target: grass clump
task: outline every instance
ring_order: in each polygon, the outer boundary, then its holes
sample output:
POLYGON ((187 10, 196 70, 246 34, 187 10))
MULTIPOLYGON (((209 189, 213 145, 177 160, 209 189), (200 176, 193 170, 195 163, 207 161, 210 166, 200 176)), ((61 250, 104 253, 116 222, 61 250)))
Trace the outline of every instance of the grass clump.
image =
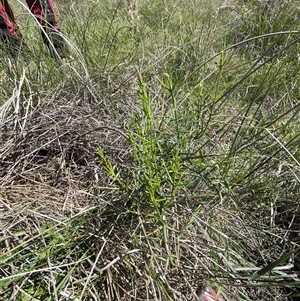
POLYGON ((293 300, 298 291, 299 167, 299 124, 297 40, 296 6, 258 1, 231 1, 221 4, 213 1, 139 2, 128 8, 125 2, 95 3, 92 7, 85 1, 71 6, 69 15, 58 9, 65 31, 74 45, 70 48, 74 59, 59 62, 46 58, 44 51, 36 52, 32 60, 13 62, 3 58, 0 63, 6 75, 2 77, 1 99, 0 228, 0 295, 4 300, 198 300, 201 289, 206 282, 215 287, 226 300, 293 300), (267 14, 265 18, 260 17, 261 5, 266 5, 267 14))

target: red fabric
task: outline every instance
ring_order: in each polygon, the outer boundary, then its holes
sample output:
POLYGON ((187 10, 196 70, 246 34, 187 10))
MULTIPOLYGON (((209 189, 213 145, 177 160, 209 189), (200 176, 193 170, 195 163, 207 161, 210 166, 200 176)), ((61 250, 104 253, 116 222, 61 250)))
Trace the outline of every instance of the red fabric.
MULTIPOLYGON (((31 11, 43 27, 47 27, 48 24, 50 27, 54 27, 55 29, 60 30, 57 19, 55 14, 54 7, 52 0, 26 0, 26 2, 31 11)), ((14 17, 11 9, 9 5, 7 0, 0 0, 0 29, 3 34, 8 34, 14 36, 18 34, 18 28, 14 17)))
POLYGON ((202 296, 200 296, 199 300, 202 301, 224 301, 224 300, 220 294, 220 293, 215 292, 211 287, 206 287, 206 288, 202 296))
POLYGON ((17 27, 14 16, 10 7, 7 1, 8 0, 1 0, 0 3, 0 28, 2 32, 8 34, 12 35, 16 35, 17 33, 17 27))

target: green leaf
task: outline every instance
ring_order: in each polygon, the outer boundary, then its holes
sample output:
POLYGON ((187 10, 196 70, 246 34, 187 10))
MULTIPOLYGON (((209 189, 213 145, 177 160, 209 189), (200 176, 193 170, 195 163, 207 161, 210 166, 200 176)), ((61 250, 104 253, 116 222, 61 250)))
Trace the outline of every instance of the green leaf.
POLYGON ((252 275, 250 279, 250 281, 254 281, 256 280, 267 273, 271 271, 276 267, 287 260, 296 253, 300 250, 300 247, 299 247, 294 250, 284 255, 277 260, 269 264, 268 265, 252 275))

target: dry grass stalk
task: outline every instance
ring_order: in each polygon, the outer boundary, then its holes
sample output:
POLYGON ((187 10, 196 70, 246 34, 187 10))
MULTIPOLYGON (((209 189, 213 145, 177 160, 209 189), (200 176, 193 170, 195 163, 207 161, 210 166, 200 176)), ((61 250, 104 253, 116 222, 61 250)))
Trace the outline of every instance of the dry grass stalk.
POLYGON ((134 27, 134 30, 137 31, 138 31, 139 21, 138 2, 137 0, 127 0, 127 3, 130 16, 131 22, 134 27))

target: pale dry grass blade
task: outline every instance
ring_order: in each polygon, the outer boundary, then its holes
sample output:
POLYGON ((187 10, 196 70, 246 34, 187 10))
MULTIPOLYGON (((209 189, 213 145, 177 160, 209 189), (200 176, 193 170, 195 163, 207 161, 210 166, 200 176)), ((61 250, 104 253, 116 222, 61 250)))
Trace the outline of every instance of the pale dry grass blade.
POLYGON ((12 96, 0 107, 0 126, 3 126, 7 119, 12 117, 12 114, 15 118, 15 122, 14 120, 15 126, 15 128, 17 124, 19 119, 20 109, 22 106, 21 99, 20 101, 21 95, 21 91, 26 77, 26 73, 24 68, 23 72, 21 77, 15 88, 14 88, 12 96), (7 117, 7 115, 12 108, 14 110, 7 117))

